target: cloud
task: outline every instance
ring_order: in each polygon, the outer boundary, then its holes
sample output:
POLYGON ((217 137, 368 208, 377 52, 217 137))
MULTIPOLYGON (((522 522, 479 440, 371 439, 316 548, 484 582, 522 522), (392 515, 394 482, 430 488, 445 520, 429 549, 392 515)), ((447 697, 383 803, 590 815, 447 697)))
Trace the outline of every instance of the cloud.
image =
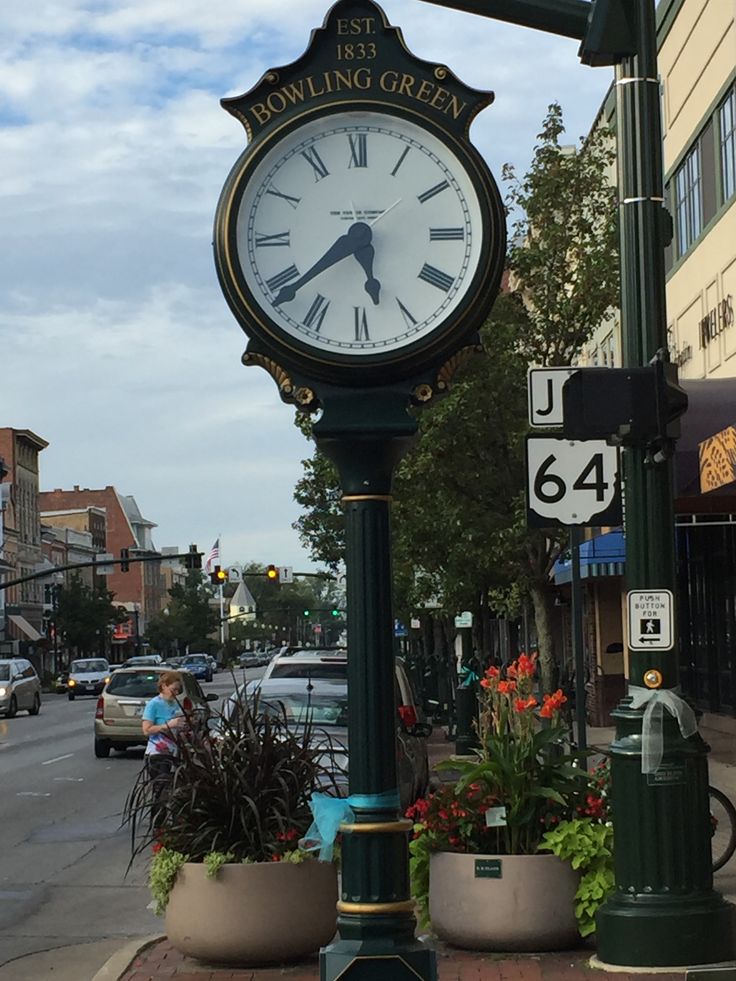
MULTIPOLYGON (((0 67, 0 137, 3 147, 0 204, 4 220, 0 228, 0 350, 4 368, 1 424, 32 429, 51 442, 41 459, 41 487, 114 485, 135 496, 145 516, 157 523, 156 544, 209 544, 222 532, 224 561, 253 559, 303 567, 308 562, 290 526, 299 513, 291 497, 302 459, 311 452, 266 372, 239 364, 246 339, 228 310, 216 280, 211 251, 213 213, 225 178, 245 145, 244 129, 218 106, 221 97, 248 91, 268 68, 293 61, 306 49, 310 31, 321 24, 329 4, 312 0, 289 0, 288 15, 270 0, 66 0, 38 1, 4 8, 1 29, 5 56, 0 67)), ((496 91, 496 102, 474 122, 472 137, 498 176, 505 160, 525 170, 549 100, 558 99, 567 113, 570 143, 587 130, 610 81, 610 72, 585 69, 577 64, 576 43, 412 0, 384 0, 389 22, 401 25, 407 45, 419 57, 448 64, 468 85, 496 91)))

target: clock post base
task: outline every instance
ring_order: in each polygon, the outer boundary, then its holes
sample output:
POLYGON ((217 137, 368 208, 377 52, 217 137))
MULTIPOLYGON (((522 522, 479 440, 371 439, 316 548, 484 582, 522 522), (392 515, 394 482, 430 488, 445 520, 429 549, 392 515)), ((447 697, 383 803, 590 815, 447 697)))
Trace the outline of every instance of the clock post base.
POLYGON ((320 951, 320 981, 375 981, 379 978, 394 981, 437 981, 436 951, 413 938, 404 944, 394 941, 389 944, 384 940, 339 940, 320 951))

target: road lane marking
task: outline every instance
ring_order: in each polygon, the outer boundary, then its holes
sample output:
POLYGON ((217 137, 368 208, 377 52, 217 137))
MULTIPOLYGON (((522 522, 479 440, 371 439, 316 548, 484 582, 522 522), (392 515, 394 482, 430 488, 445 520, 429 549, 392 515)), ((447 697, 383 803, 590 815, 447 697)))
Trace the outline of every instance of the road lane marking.
POLYGON ((83 782, 85 778, 63 777, 57 777, 53 778, 54 782, 83 782))
POLYGON ((75 754, 71 753, 70 754, 66 754, 56 758, 51 759, 47 761, 42 762, 41 765, 49 765, 72 757, 75 754))
POLYGON ((42 797, 50 797, 51 795, 50 793, 24 792, 17 792, 15 796, 24 797, 35 797, 33 798, 42 797))

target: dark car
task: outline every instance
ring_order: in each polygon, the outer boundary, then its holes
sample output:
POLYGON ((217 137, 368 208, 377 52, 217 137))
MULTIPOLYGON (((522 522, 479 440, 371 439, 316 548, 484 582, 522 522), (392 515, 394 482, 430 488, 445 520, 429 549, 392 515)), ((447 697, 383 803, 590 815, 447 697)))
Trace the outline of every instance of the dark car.
POLYGON ((208 655, 203 653, 196 653, 185 656, 180 665, 181 669, 188 671, 196 678, 207 682, 211 682, 213 677, 213 670, 208 655))

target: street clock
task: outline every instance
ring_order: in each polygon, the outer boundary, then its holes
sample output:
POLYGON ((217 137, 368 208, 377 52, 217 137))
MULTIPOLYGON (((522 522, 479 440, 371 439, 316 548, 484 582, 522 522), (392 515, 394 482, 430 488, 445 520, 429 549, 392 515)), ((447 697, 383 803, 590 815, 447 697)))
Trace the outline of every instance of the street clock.
POLYGON ((467 138, 471 120, 494 96, 465 87, 446 67, 419 61, 406 50, 398 30, 389 26, 382 11, 369 0, 340 0, 330 11, 304 56, 292 65, 268 72, 251 92, 222 104, 243 122, 252 140, 234 167, 222 192, 215 223, 215 258, 219 278, 229 306, 250 340, 244 360, 297 371, 303 376, 348 386, 374 386, 421 374, 473 341, 497 294, 505 252, 505 220, 498 189, 488 167, 467 138))

